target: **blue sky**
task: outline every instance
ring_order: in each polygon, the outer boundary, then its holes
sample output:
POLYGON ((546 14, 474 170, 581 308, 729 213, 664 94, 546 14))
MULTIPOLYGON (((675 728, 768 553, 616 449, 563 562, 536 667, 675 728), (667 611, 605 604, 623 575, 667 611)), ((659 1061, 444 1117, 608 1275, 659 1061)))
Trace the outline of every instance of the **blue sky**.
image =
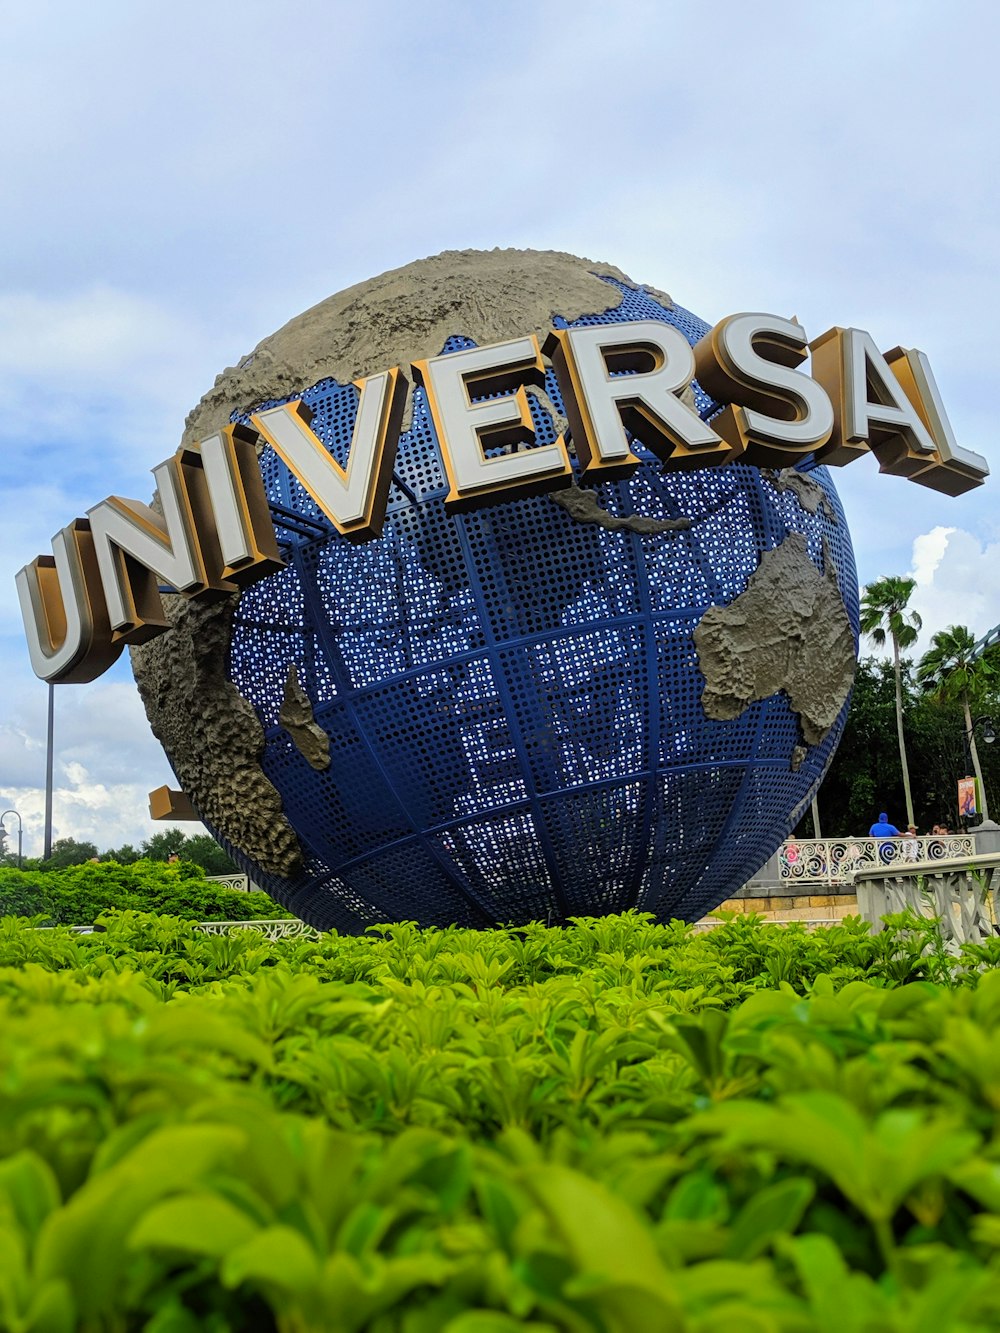
MULTIPOLYGON (((513 246, 559 249, 614 263, 712 321, 740 309, 796 315, 813 337, 835 323, 869 329, 881 347, 918 346, 929 355, 960 444, 985 455, 1000 474, 995 426, 999 121, 993 56, 1000 26, 996 8, 983 3, 669 3, 351 4, 308 0, 89 5, 9 0, 0 25, 0 177, 4 185, 0 235, 0 805, 23 813, 26 853, 41 850, 45 687, 30 673, 13 586, 14 571, 48 546, 54 531, 110 493, 147 498, 152 467, 176 448, 186 414, 221 370, 302 309, 359 280, 446 248, 513 246)), ((862 579, 913 571, 928 632, 959 621, 981 634, 1000 621, 996 481, 955 500, 879 473, 869 458, 838 474, 862 579)), ((57 690, 55 835, 93 839, 101 848, 149 836, 145 793, 172 778, 146 723, 124 660, 97 683, 57 690)))

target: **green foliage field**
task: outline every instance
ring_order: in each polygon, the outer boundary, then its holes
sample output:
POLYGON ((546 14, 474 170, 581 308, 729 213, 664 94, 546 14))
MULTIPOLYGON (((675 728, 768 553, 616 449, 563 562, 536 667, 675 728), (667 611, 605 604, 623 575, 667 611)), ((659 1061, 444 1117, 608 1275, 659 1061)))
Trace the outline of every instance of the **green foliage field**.
POLYGON ((105 917, 101 934, 35 930, 24 918, 0 922, 0 1328, 15 1333, 265 1330, 335 1333, 642 1333, 819 1330, 826 1333, 995 1329, 1000 1323, 1000 984, 994 944, 971 950, 956 965, 902 919, 874 938, 858 920, 810 933, 736 916, 708 934, 632 916, 494 932, 387 927, 363 937, 269 942, 256 931, 209 937, 184 920, 125 912, 105 917))
POLYGON ((112 862, 74 865, 66 868, 20 870, 0 865, 0 916, 45 916, 46 924, 91 925, 103 911, 154 911, 197 921, 247 920, 289 916, 266 894, 259 891, 244 894, 207 881, 203 868, 189 862, 169 864, 162 861, 141 860, 125 865, 112 862))

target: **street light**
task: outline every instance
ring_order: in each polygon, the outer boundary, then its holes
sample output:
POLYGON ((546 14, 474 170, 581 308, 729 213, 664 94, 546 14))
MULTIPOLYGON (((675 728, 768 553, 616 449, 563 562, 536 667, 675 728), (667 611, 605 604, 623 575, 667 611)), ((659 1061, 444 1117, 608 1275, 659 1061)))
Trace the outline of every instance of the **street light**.
POLYGON ((979 729, 982 741, 987 744, 993 744, 997 738, 994 722, 990 715, 981 715, 973 720, 965 733, 966 741, 967 758, 971 762, 971 744, 975 732, 979 729))
POLYGON ((8 815, 13 815, 17 818, 18 824, 18 869, 22 868, 23 861, 22 852, 23 828, 20 814, 16 810, 10 809, 0 814, 0 827, 6 836, 6 830, 4 827, 4 821, 8 815))
POLYGON ((991 744, 995 742, 996 738, 996 733, 992 719, 989 716, 985 715, 974 720, 969 733, 974 732, 978 726, 982 725, 982 730, 981 735, 984 743, 991 744))
POLYGON ((965 732, 965 741, 967 768, 973 769, 981 791, 983 824, 990 823, 984 782, 975 746, 975 732, 981 728, 981 738, 987 745, 995 742, 997 735, 993 719, 988 715, 982 715, 972 720, 965 732))

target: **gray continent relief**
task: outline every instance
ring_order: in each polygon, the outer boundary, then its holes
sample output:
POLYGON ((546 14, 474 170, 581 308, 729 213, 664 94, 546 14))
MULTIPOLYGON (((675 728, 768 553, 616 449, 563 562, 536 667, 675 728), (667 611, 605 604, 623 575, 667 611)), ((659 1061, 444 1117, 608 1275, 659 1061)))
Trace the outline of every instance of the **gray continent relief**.
POLYGON ((765 553, 744 592, 727 606, 709 607, 693 634, 705 686, 701 703, 708 718, 732 721, 750 704, 784 690, 800 722, 803 738, 809 745, 821 743, 837 719, 853 683, 855 664, 854 640, 832 562, 824 546, 825 573, 820 574, 809 557, 805 536, 792 532, 778 548, 765 553))
POLYGON ((669 519, 658 519, 636 514, 624 516, 616 516, 601 508, 595 493, 575 485, 550 493, 549 499, 560 505, 577 521, 597 525, 608 530, 627 530, 643 535, 652 535, 671 531, 686 530, 691 527, 691 519, 683 516, 669 519))
POLYGON ((145 644, 130 648, 133 671, 153 732, 165 749, 183 790, 189 796, 196 810, 238 849, 270 873, 287 877, 299 868, 303 860, 297 836, 284 815, 280 795, 261 769, 265 735, 254 710, 225 675, 236 599, 210 604, 164 595, 162 603, 173 628, 145 644))
POLYGON ((298 680, 297 669, 295 663, 289 663, 282 705, 277 719, 289 734, 295 746, 314 770, 323 771, 330 767, 330 738, 315 720, 311 701, 298 680))
POLYGON ((823 489, 816 481, 806 474, 800 473, 793 468, 786 468, 779 471, 765 470, 765 475, 770 477, 776 489, 780 492, 790 490, 796 497, 802 509, 811 514, 816 514, 821 507, 825 515, 833 522, 837 523, 837 516, 823 489))

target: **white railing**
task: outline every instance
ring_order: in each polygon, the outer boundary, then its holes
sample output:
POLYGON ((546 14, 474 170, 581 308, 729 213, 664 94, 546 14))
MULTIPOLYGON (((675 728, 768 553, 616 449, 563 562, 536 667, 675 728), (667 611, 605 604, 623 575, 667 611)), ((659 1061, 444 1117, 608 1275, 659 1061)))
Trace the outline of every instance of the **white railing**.
POLYGON ((946 861, 882 866, 857 871, 853 877, 860 915, 877 931, 882 929, 881 917, 908 909, 925 918, 939 917, 942 939, 956 951, 958 945, 967 942, 977 943, 997 933, 1000 885, 1000 853, 963 857, 946 861))
MULTIPOLYGON (((764 925, 787 926, 801 926, 808 931, 842 925, 844 921, 839 917, 806 918, 776 917, 765 921, 764 925)), ((704 918, 692 924, 691 928, 694 933, 704 933, 723 925, 723 918, 704 918)))
POLYGON ((251 885, 248 875, 241 873, 235 873, 227 875, 211 876, 206 876, 206 881, 234 891, 247 892, 256 885, 251 885))
POLYGON ((895 865, 906 866, 921 862, 936 862, 975 854, 975 838, 967 833, 912 838, 874 838, 870 837, 785 841, 778 850, 778 861, 781 881, 849 887, 855 872, 868 868, 877 869, 895 865))
POLYGON ((213 935, 225 935, 237 933, 242 930, 259 930, 268 939, 273 941, 291 938, 303 938, 318 939, 321 933, 303 921, 296 919, 256 919, 245 921, 222 921, 199 923, 198 928, 202 933, 213 935))
MULTIPOLYGON (((321 932, 298 919, 252 919, 254 920, 222 921, 191 923, 202 933, 213 935, 227 935, 246 930, 256 930, 272 941, 289 938, 300 938, 319 939, 321 932)), ((93 925, 71 925, 64 927, 72 933, 89 935, 96 933, 93 925)), ((44 931, 61 928, 51 926, 41 926, 36 928, 44 931)))

